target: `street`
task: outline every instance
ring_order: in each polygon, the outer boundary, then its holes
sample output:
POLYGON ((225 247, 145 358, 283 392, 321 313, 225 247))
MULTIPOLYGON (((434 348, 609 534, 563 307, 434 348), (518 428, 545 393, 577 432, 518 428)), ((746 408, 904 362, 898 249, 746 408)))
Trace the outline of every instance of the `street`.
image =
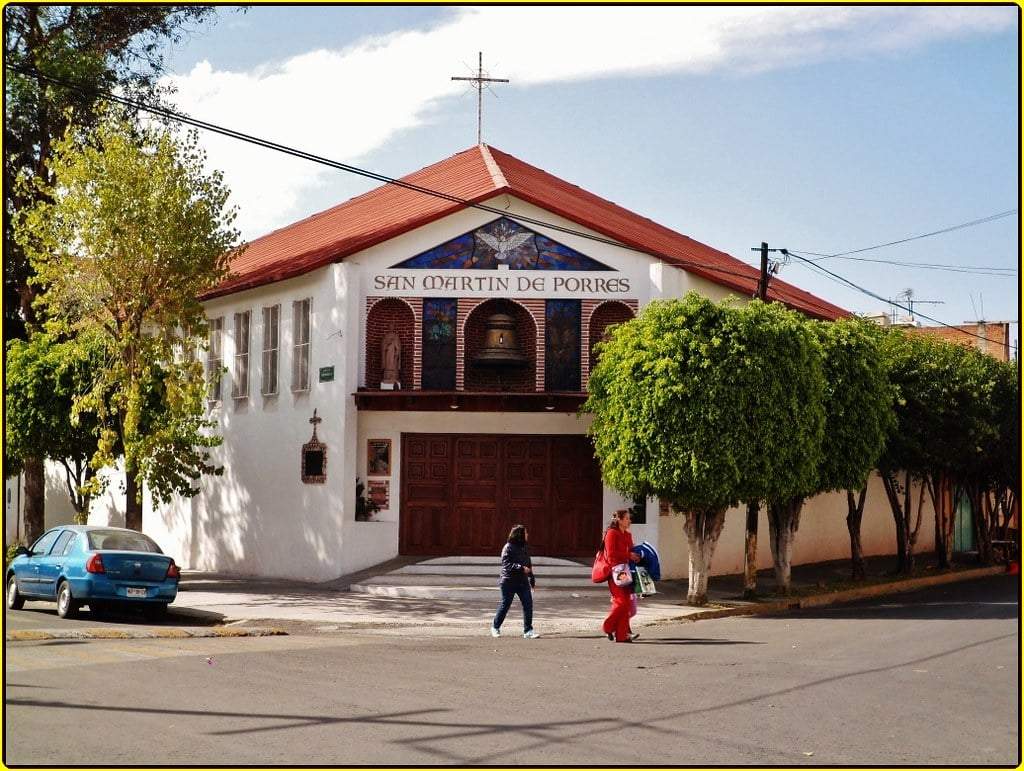
POLYGON ((636 645, 612 645, 598 633, 521 639, 517 609, 513 609, 499 639, 480 633, 383 635, 368 631, 242 639, 76 640, 6 643, 4 762, 9 765, 272 764, 605 765, 1017 765, 1019 759, 1019 577, 998 576, 850 605, 775 617, 731 618, 645 626, 636 645))

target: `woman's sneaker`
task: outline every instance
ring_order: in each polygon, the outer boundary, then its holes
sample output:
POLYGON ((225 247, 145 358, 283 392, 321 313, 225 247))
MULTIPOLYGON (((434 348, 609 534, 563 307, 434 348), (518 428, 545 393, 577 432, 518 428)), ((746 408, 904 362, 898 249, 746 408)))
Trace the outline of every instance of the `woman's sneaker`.
POLYGON ((523 637, 527 639, 535 639, 540 637, 539 633, 538 633, 531 629, 524 633, 523 637))
POLYGON ((492 626, 490 630, 490 632, 491 636, 496 638, 501 636, 500 630, 497 628, 492 626))

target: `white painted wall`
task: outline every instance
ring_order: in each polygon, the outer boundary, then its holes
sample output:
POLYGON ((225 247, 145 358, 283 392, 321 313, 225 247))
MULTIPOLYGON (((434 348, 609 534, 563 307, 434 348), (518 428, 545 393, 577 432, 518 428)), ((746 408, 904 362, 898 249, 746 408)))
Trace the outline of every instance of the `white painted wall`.
MULTIPOLYGON (((850 558, 850 545, 846 523, 847 505, 845 493, 828 493, 813 498, 805 502, 794 544, 792 565, 850 558)), ((869 484, 861 530, 862 548, 865 556, 892 554, 896 551, 895 526, 880 477, 873 473, 869 484)), ((743 572, 746 507, 742 505, 727 511, 724 527, 712 561, 711 575, 725 575, 743 572)), ((674 513, 669 517, 663 518, 660 533, 662 547, 660 551, 663 578, 685 578, 688 574, 689 553, 681 515, 674 513)), ((915 554, 934 551, 934 511, 926 494, 922 518, 915 554)), ((763 506, 759 517, 757 561, 759 569, 772 567, 767 516, 763 506)), ((914 483, 913 498, 916 511, 920 484, 914 483)))
POLYGON ((206 304, 208 318, 224 316, 223 361, 228 371, 223 377, 221 402, 210 411, 226 441, 214 453, 215 462, 224 466, 223 477, 204 477, 199 495, 144 509, 144 529, 186 568, 324 581, 339 576, 345 568, 341 547, 346 516, 350 517, 355 500, 349 500, 347 480, 354 474, 346 426, 352 425, 355 373, 351 363, 358 326, 350 310, 350 297, 359 295, 358 278, 349 265, 332 265, 301 277, 213 300, 206 304), (291 392, 291 372, 293 347, 292 301, 312 298, 310 389, 302 393, 291 392), (261 396, 263 328, 262 307, 281 303, 278 395, 261 396), (251 310, 249 396, 243 400, 230 396, 235 348, 233 314, 251 310), (303 484, 300 475, 300 450, 312 436, 311 418, 315 407, 323 420, 318 427, 318 438, 327 445, 327 483, 303 484), (335 381, 319 383, 319 367, 335 366, 335 381))

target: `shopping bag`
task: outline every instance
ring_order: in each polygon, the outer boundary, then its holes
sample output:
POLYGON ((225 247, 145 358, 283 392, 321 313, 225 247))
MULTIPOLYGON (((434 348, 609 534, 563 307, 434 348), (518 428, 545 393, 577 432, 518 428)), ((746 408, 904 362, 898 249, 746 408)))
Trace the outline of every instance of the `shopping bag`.
POLYGON ((592 569, 592 581, 595 583, 603 583, 607 581, 611 573, 611 569, 606 558, 603 548, 596 553, 592 569))
POLYGON ((629 563, 627 562, 615 565, 611 571, 612 579, 617 586, 624 587, 632 585, 633 579, 629 563))
POLYGON ((635 581, 634 588, 636 593, 645 596, 652 595, 657 593, 655 583, 647 569, 638 565, 635 569, 635 581))

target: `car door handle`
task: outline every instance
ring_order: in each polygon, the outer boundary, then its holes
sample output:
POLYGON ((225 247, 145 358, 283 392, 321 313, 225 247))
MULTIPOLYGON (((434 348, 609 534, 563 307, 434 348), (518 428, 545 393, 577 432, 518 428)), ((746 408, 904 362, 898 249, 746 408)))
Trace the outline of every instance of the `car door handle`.
POLYGON ((59 563, 58 563, 53 566, 57 569, 61 569, 62 565, 59 563))

